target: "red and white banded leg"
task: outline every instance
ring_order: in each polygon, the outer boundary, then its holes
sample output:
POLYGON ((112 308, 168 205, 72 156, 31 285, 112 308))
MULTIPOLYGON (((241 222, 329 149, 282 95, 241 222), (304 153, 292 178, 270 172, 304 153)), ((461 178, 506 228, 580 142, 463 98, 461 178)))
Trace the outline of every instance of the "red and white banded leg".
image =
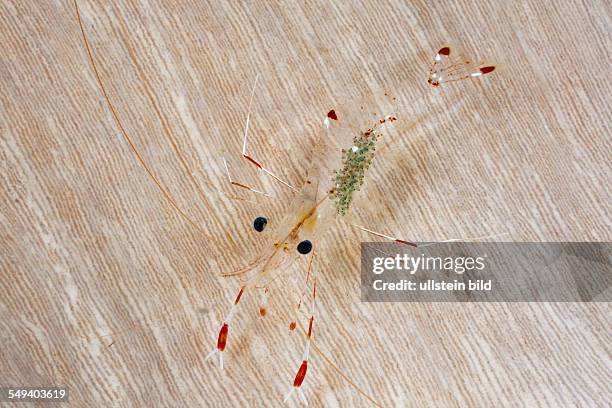
POLYGON ((219 354, 220 369, 224 368, 223 352, 224 353, 226 348, 229 334, 229 330, 231 322, 236 312, 238 304, 244 292, 245 287, 242 287, 239 292, 231 308, 229 313, 220 329, 218 336, 216 348, 211 351, 204 360, 206 361, 216 354, 219 354))
MULTIPOLYGON (((243 139, 242 153, 242 157, 250 163, 266 174, 290 189, 297 191, 297 189, 285 181, 280 178, 262 165, 262 163, 254 159, 247 151, 248 132, 249 128, 252 107, 255 91, 259 76, 259 74, 257 74, 251 93, 248 108, 243 139)), ((241 182, 236 181, 231 177, 225 156, 223 159, 229 181, 232 185, 249 190, 249 191, 269 197, 273 197, 271 195, 241 182)))
POLYGON ((316 296, 317 282, 316 277, 313 280, 313 287, 311 309, 311 314, 309 319, 309 323, 307 335, 307 339, 302 356, 302 361, 299 367, 293 382, 293 386, 286 396, 283 402, 287 402, 294 392, 298 393, 299 397, 305 405, 309 405, 302 388, 303 383, 307 374, 309 354, 313 329, 316 305, 316 296))
POLYGON ((361 230, 377 236, 383 238, 390 240, 394 242, 403 244, 415 247, 417 247, 417 244, 413 242, 398 238, 394 237, 374 231, 358 225, 354 224, 351 223, 352 226, 357 228, 361 230))
POLYGON ((250 186, 240 182, 236 181, 231 177, 227 163, 227 162, 224 156, 223 160, 228 180, 231 185, 246 189, 252 192, 263 195, 264 196, 272 198, 273 196, 263 191, 254 188, 250 186))
POLYGON ((251 109, 259 74, 257 74, 254 85, 253 86, 249 103, 248 111, 245 125, 245 129, 243 138, 242 157, 250 163, 255 166, 266 174, 285 186, 295 191, 298 191, 295 187, 280 178, 275 174, 269 170, 260 162, 254 159, 247 151, 248 132, 249 126, 251 113, 251 109))
POLYGON ((269 293, 269 288, 264 286, 260 302, 259 313, 262 318, 266 316, 267 314, 267 308, 269 293))
POLYGON ((299 314, 304 298, 309 286, 312 263, 314 259, 315 254, 313 251, 313 255, 310 258, 309 262, 304 286, 300 295, 293 320, 289 323, 289 328, 292 332, 296 329, 297 323, 297 319, 299 318, 299 314))

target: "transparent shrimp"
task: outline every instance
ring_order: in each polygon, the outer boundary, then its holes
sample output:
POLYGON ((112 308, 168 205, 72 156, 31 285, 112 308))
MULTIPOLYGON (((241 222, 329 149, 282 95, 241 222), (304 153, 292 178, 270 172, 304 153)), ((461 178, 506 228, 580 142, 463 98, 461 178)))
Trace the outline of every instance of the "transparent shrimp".
MULTIPOLYGON (((265 174, 296 193, 283 219, 271 235, 262 253, 242 269, 224 274, 240 278, 240 288, 218 333, 216 345, 205 359, 218 355, 221 368, 224 368, 223 356, 227 349, 232 321, 244 296, 257 290, 261 291, 260 315, 265 317, 270 283, 281 276, 299 257, 310 256, 304 287, 297 303, 297 311, 302 306, 306 293, 310 291, 310 307, 304 348, 296 373, 285 401, 295 394, 307 405, 307 400, 302 387, 306 378, 311 347, 319 351, 324 359, 365 398, 376 405, 380 405, 350 380, 333 362, 319 350, 313 340, 317 290, 317 267, 313 266, 316 253, 325 249, 316 247, 320 238, 330 227, 335 219, 343 219, 350 209, 354 196, 359 190, 380 144, 387 148, 393 148, 396 141, 417 124, 442 112, 452 112, 460 103, 460 95, 451 95, 453 102, 423 87, 401 87, 386 92, 382 91, 364 99, 334 107, 321 117, 319 130, 306 180, 299 188, 294 187, 272 172, 248 153, 247 142, 251 105, 255 89, 254 85, 246 122, 242 152, 242 157, 265 174)), ((77 2, 74 0, 76 14, 91 67, 102 93, 116 123, 143 168, 175 210, 195 228, 204 233, 196 222, 180 208, 168 189, 153 172, 128 135, 106 91, 82 22, 77 2)), ((475 65, 465 61, 449 60, 450 48, 444 47, 437 53, 427 81, 435 87, 443 83, 490 73, 495 67, 475 65)), ((361 225, 351 224, 356 228, 379 237, 403 244, 416 246, 413 242, 392 236, 361 225)), ((230 184, 239 188, 244 188, 256 194, 269 195, 232 178, 224 156, 224 164, 230 184)), ((259 231, 265 228, 267 222, 258 219, 253 226, 259 231)), ((289 325, 290 330, 296 330, 298 317, 297 313, 289 325)))
MULTIPOLYGON (((449 105, 448 100, 424 87, 416 88, 412 86, 410 90, 399 88, 393 91, 381 91, 370 97, 332 108, 322 117, 306 179, 299 189, 292 187, 297 193, 279 225, 269 238, 262 252, 245 267, 222 275, 239 277, 241 282, 239 291, 218 333, 216 347, 206 356, 206 360, 217 354, 223 369, 223 356, 228 345, 231 322, 244 296, 257 289, 264 291, 260 305, 260 315, 265 316, 269 284, 283 274, 298 259, 312 252, 308 267, 305 286, 298 303, 298 310, 302 304, 305 292, 311 286, 311 308, 303 353, 292 385, 285 401, 295 393, 307 405, 307 400, 302 389, 307 372, 315 314, 317 284, 316 271, 311 278, 311 269, 317 244, 336 219, 343 218, 349 212, 354 196, 359 190, 381 143, 393 147, 393 137, 403 137, 405 132, 421 120, 430 117, 438 110, 452 111, 454 107, 460 105, 459 96, 449 105)), ((351 224, 362 231, 402 244, 417 246, 413 241, 395 237, 355 224, 351 224)), ((249 112, 245 129, 243 147, 243 157, 261 169, 263 165, 246 154, 249 112)), ((431 72, 439 72, 439 60, 436 56, 431 72)), ((295 319, 290 322, 289 329, 294 331, 297 324, 295 319)), ((274 175, 272 177, 283 184, 289 185, 274 175)))

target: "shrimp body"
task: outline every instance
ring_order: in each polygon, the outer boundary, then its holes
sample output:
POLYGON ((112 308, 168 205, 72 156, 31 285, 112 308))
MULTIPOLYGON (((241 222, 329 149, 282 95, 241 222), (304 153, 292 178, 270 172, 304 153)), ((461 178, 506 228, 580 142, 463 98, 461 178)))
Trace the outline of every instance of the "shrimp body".
POLYGON ((395 121, 394 117, 383 118, 371 123, 371 127, 361 130, 350 125, 337 124, 336 120, 332 122, 329 118, 336 117, 334 110, 329 112, 316 139, 312 154, 311 164, 305 181, 292 201, 281 222, 267 242, 262 253, 245 268, 225 275, 241 275, 245 278, 243 287, 248 288, 265 282, 267 278, 280 275, 302 256, 298 250, 299 243, 306 241, 316 244, 337 218, 346 215, 354 195, 359 189, 374 157, 376 143, 382 134, 379 128, 382 124, 395 121))
MULTIPOLYGON (((317 136, 307 178, 301 188, 297 189, 281 179, 247 153, 247 136, 251 105, 255 89, 254 84, 245 127, 242 156, 269 176, 297 192, 283 218, 264 247, 261 255, 244 268, 223 276, 239 276, 243 281, 227 316, 221 325, 215 347, 205 359, 218 354, 221 368, 232 330, 232 321, 245 294, 263 288, 264 302, 267 301, 268 285, 274 277, 273 273, 284 273, 299 257, 311 253, 305 287, 298 304, 298 311, 310 282, 312 289, 305 347, 290 392, 286 395, 285 402, 296 392, 305 404, 308 404, 302 388, 308 369, 308 361, 314 322, 317 288, 316 276, 309 280, 312 263, 316 252, 311 250, 336 219, 346 216, 355 194, 360 188, 374 157, 377 143, 383 135, 380 128, 385 124, 396 121, 395 117, 386 116, 375 121, 371 119, 379 108, 397 110, 412 121, 402 122, 412 127, 423 117, 420 107, 431 108, 443 101, 444 110, 449 111, 452 107, 442 99, 419 93, 417 88, 391 98, 387 93, 374 95, 366 101, 362 100, 347 104, 348 109, 329 112, 317 136)), ((85 49, 100 90, 124 139, 129 143, 135 156, 163 195, 180 216, 202 233, 207 234, 179 205, 168 189, 152 170, 150 165, 145 161, 122 124, 110 99, 97 66, 79 10, 78 3, 74 0, 74 5, 85 49)), ((428 83, 435 87, 447 82, 489 74, 495 70, 495 66, 469 62, 460 58, 451 57, 450 47, 439 48, 429 73, 428 83)), ((263 192, 231 179, 225 157, 224 162, 230 184, 259 194, 268 195, 263 192)), ((373 231, 353 224, 364 231, 392 241, 417 246, 413 243, 373 231)), ((351 383, 353 387, 372 403, 376 401, 351 383)), ((268 221, 254 225, 257 231, 262 231, 268 221)), ((290 331, 296 328, 295 318, 289 325, 290 331)), ((260 308, 260 316, 266 316, 265 309, 260 308)), ((184 161, 179 150, 175 148, 177 155, 184 161)), ((176 144, 171 135, 167 134, 173 145, 176 144)))
POLYGON ((324 137, 329 132, 322 132, 314 146, 314 153, 306 180, 292 200, 284 215, 278 225, 267 240, 263 250, 248 266, 240 270, 225 275, 228 276, 239 275, 243 277, 243 286, 247 288, 260 285, 268 279, 285 271, 298 259, 304 256, 296 250, 300 242, 308 241, 317 243, 319 237, 332 225, 337 214, 331 201, 332 175, 336 160, 331 147, 324 137))
MULTIPOLYGON (((306 180, 299 189, 292 187, 247 154, 246 146, 246 130, 242 156, 272 177, 297 191, 284 216, 267 241, 260 255, 246 267, 224 276, 239 276, 242 281, 240 290, 219 332, 217 346, 208 356, 219 354, 221 366, 232 318, 243 294, 257 290, 264 290, 259 314, 265 317, 268 287, 273 280, 287 271, 299 258, 312 252, 306 276, 306 283, 297 307, 298 311, 310 282, 312 289, 306 342, 301 360, 292 387, 285 400, 289 399, 293 393, 297 393, 303 402, 307 403, 302 387, 308 368, 308 361, 315 314, 317 283, 316 277, 310 280, 310 270, 316 251, 312 251, 322 236, 338 218, 342 218, 348 213, 355 194, 361 187, 375 156, 377 146, 387 127, 398 119, 391 115, 381 116, 374 112, 391 112, 398 109, 412 121, 402 121, 400 126, 393 125, 393 132, 398 133, 417 124, 419 118, 431 116, 418 110, 435 107, 442 99, 428 93, 420 94, 415 90, 392 97, 386 92, 373 95, 366 100, 354 101, 339 109, 329 111, 316 137, 306 180)), ((482 75, 493 71, 494 67, 456 63, 449 66, 447 59, 451 50, 445 47, 436 56, 430 75, 436 82, 430 78, 429 83, 435 85, 445 82, 482 75)), ((381 233, 353 224, 357 228, 372 234, 399 243, 416 247, 415 243, 381 233)), ((296 329, 297 311, 296 316, 289 324, 290 331, 296 329)))

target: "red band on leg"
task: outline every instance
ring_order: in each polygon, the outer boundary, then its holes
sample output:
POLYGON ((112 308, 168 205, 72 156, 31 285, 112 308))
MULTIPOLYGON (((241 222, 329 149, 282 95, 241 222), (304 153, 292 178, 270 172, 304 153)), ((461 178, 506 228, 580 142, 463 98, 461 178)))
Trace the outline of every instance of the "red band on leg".
POLYGON ((308 363, 305 359, 301 365, 298 371, 294 380, 293 386, 296 387, 300 387, 302 384, 304 380, 307 371, 308 363))
POLYGON ((219 351, 223 352, 226 347, 227 339, 228 335, 229 327, 227 323, 224 323, 221 329, 220 330, 218 338, 217 347, 219 351))

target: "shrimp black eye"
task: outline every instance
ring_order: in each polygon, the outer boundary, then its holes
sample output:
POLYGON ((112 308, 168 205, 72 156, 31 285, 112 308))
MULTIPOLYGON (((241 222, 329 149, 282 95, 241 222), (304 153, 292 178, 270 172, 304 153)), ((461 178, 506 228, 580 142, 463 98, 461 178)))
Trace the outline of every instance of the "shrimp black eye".
POLYGON ((312 245, 311 241, 307 240, 303 240, 305 241, 302 241, 298 244, 297 249, 300 254, 308 254, 312 249, 312 245))
POLYGON ((264 217, 260 216, 254 219, 253 225, 254 229, 258 232, 262 232, 264 230, 267 223, 267 219, 264 217))

